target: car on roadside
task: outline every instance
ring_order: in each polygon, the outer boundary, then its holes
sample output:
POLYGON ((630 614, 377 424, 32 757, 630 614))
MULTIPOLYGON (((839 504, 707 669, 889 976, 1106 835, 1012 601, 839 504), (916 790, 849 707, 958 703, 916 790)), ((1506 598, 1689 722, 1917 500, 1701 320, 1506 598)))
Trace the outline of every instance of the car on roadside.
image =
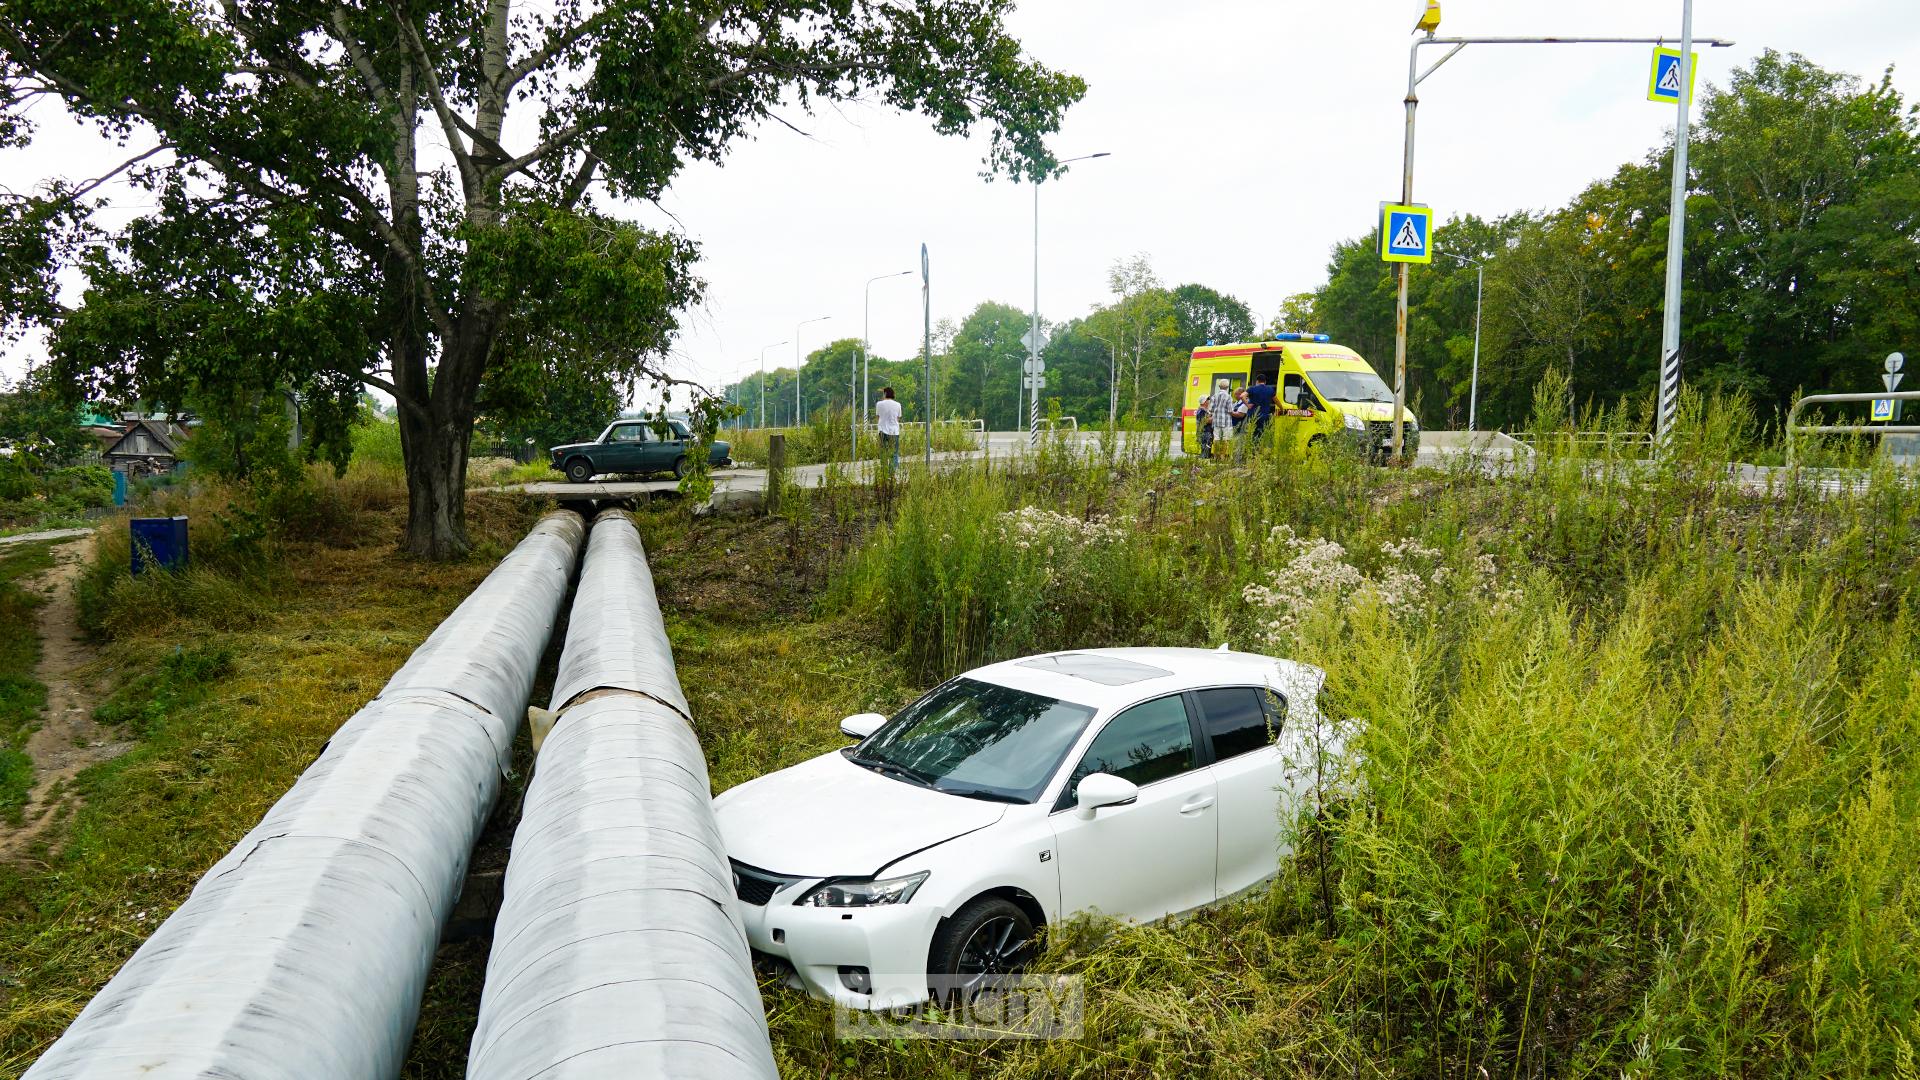
POLYGON ((840 729, 859 742, 736 786, 715 798, 716 815, 732 866, 738 905, 753 949, 783 964, 811 994, 857 1009, 894 1009, 923 1001, 931 985, 960 990, 1024 968, 1042 928, 1084 910, 1141 922, 1188 912, 1255 888, 1275 874, 1285 851, 1281 824, 1313 790, 1322 763, 1342 753, 1341 741, 1317 712, 1319 668, 1220 649, 1102 649, 1038 655, 977 668, 940 685, 889 719, 875 712, 846 718, 840 729))
MULTIPOLYGON (((587 483, 597 475, 670 472, 677 478, 685 476, 691 464, 689 455, 697 444, 684 420, 670 418, 664 421, 642 420, 618 420, 610 424, 595 441, 550 447, 550 466, 575 483, 587 483)), ((731 466, 729 442, 716 440, 708 444, 707 456, 710 467, 731 466)))

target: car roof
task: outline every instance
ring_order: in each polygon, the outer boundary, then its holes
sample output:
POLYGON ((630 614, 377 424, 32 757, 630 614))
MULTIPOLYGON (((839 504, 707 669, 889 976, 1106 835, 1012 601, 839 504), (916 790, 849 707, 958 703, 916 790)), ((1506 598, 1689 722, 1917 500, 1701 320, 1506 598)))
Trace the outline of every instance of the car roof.
POLYGON ((1188 689, 1222 685, 1269 685, 1284 692, 1288 687, 1306 687, 1308 695, 1317 690, 1324 673, 1309 665, 1254 653, 1190 648, 1105 648, 1040 654, 992 664, 964 673, 968 677, 1104 710, 1122 707, 1153 697, 1188 689))

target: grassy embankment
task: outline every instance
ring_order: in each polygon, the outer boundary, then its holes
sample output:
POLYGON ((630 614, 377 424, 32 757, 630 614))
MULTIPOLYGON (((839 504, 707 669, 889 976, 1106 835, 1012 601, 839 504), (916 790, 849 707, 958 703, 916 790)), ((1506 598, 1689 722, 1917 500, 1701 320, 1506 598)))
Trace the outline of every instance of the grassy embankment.
MULTIPOLYGON (((1825 498, 1802 486, 1747 496, 1722 480, 1738 416, 1695 411, 1691 436, 1668 467, 1632 476, 1550 450, 1527 475, 1496 481, 1463 473, 1389 472, 1338 460, 1260 459, 1239 470, 1063 457, 1037 473, 960 472, 915 487, 823 591, 817 627, 855 618, 897 644, 915 686, 985 660, 1041 649, 1109 644, 1233 644, 1303 658, 1327 668, 1326 709, 1357 721, 1363 792, 1316 825, 1276 812, 1276 827, 1305 842, 1272 891, 1171 928, 1078 925, 1058 935, 1046 966, 1088 978, 1086 1039, 1036 1044, 834 1043, 826 1009, 778 986, 765 988, 779 1055, 794 1076, 1486 1075, 1890 1076, 1911 1074, 1920 981, 1920 821, 1920 685, 1910 660, 1920 568, 1920 495, 1884 471, 1862 493, 1825 498)), ((813 734, 735 768, 728 732, 768 721, 749 694, 727 693, 703 711, 718 784, 835 743, 831 725, 858 695, 840 694, 800 717, 813 734)), ((812 499, 814 514, 841 514, 830 491, 812 499)), ((830 639, 815 662, 859 648, 830 639)))
POLYGON ((21 585, 21 579, 53 566, 50 543, 30 543, 0 548, 0 823, 17 823, 32 782, 32 767, 22 748, 37 725, 47 689, 34 677, 40 649, 34 610, 42 599, 21 585))
POLYGON ((109 526, 100 533, 99 556, 81 581, 81 618, 100 644, 102 677, 116 688, 95 715, 137 740, 130 753, 82 773, 73 787, 85 801, 21 862, 0 867, 0 1076, 16 1076, 187 893, 199 876, 282 794, 337 726, 373 696, 416 645, 471 590, 530 523, 531 507, 504 497, 474 497, 468 517, 478 548, 472 560, 446 565, 422 565, 396 553, 406 508, 396 469, 371 447, 342 480, 316 472, 306 484, 273 492, 203 487, 156 492, 143 511, 192 516, 194 568, 179 575, 127 576, 126 530, 109 526))
MULTIPOLYGON (((1909 1066, 1920 974, 1914 941, 1920 771, 1910 757, 1920 700, 1907 655, 1920 570, 1913 531, 1920 498, 1883 474, 1859 496, 1741 495, 1720 481, 1729 424, 1708 414, 1671 466, 1633 481, 1555 452, 1517 479, 1371 469, 1350 461, 1259 459, 1241 468, 1058 454, 1041 470, 971 469, 918 482, 891 500, 834 485, 794 497, 782 519, 689 519, 672 506, 639 515, 717 789, 840 744, 837 718, 867 708, 890 709, 945 675, 999 655, 1096 644, 1219 644, 1272 650, 1326 666, 1328 711, 1362 719, 1365 792, 1328 817, 1270 892, 1169 928, 1063 927, 1046 965, 1087 977, 1087 1038, 1050 1044, 836 1043, 824 1007, 771 983, 764 990, 783 1072, 819 1076, 1288 1075, 1896 1075, 1909 1066)), ((164 708, 139 750, 91 774, 70 847, 17 887, 1 887, 0 1074, 26 1060, 290 779, 488 564, 421 570, 390 556, 391 507, 380 538, 282 553, 274 608, 232 603, 209 581, 203 601, 154 596, 150 629, 133 606, 99 608, 123 670, 159 671, 175 637, 203 631, 220 675, 164 708)), ((435 975, 408 1076, 458 1075, 485 953, 469 946, 435 975)))

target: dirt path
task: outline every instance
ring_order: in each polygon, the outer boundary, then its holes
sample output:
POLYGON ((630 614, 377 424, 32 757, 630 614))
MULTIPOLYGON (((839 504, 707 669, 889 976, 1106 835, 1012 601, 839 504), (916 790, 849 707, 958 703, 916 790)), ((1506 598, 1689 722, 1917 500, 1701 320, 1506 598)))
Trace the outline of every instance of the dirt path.
POLYGON ((98 696, 78 673, 93 657, 93 650, 80 639, 73 586, 91 552, 91 537, 52 548, 55 566, 21 582, 46 599, 35 611, 41 642, 41 655, 34 675, 48 688, 43 725, 30 736, 25 749, 35 768, 35 783, 29 795, 21 828, 0 827, 0 858, 19 858, 47 828, 60 819, 60 806, 78 799, 69 790, 73 778, 84 768, 119 755, 131 747, 131 742, 116 740, 114 732, 95 723, 91 715, 98 696))

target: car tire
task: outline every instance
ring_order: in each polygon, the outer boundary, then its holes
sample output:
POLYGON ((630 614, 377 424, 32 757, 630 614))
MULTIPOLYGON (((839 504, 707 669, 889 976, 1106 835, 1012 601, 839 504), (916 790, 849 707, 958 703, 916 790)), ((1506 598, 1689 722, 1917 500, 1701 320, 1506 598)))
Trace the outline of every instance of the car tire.
POLYGON ((589 482, 595 474, 591 463, 585 458, 576 457, 568 461, 565 468, 565 475, 569 481, 578 484, 583 484, 589 482))
POLYGON ((676 479, 680 479, 684 478, 689 470, 689 462, 686 455, 682 455, 674 461, 672 468, 673 475, 676 479))
POLYGON ((929 957, 930 973, 964 979, 956 991, 969 999, 979 989, 986 976, 1010 974, 1023 970, 1037 950, 1035 927, 1025 909, 1001 896, 980 896, 969 902, 942 924, 933 941, 929 957))

